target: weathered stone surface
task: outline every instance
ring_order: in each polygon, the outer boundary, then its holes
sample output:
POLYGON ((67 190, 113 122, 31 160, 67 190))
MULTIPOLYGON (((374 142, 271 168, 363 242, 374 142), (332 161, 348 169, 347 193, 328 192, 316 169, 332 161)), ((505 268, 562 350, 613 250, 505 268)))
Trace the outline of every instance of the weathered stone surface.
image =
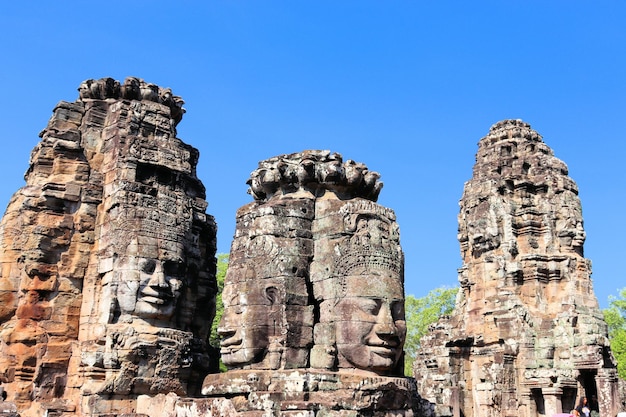
POLYGON ((343 161, 341 155, 327 151, 303 151, 305 152, 288 155, 282 155, 260 162, 257 170, 252 173, 247 183, 250 187, 248 192, 258 201, 266 201, 276 196, 304 194, 311 197, 333 196, 340 199, 361 198, 376 201, 383 184, 379 181, 380 175, 376 172, 368 170, 365 165, 351 160, 343 161))
POLYGON ((404 317, 403 256, 399 241, 399 231, 393 211, 374 203, 383 183, 362 164, 343 160, 340 155, 324 151, 307 151, 263 160, 249 179, 250 191, 256 201, 239 209, 223 294, 224 314, 218 330, 223 339, 221 345, 222 360, 230 370, 226 373, 206 376, 202 391, 209 399, 180 407, 193 415, 218 415, 225 410, 232 414, 256 416, 265 415, 413 415, 415 391, 410 380, 402 377, 402 350, 406 332, 404 317))
POLYGON ((402 377, 402 351, 406 330, 404 317, 403 256, 394 212, 375 203, 383 183, 366 166, 326 151, 309 151, 263 160, 247 181, 254 201, 239 210, 223 297, 225 309, 220 327, 222 359, 230 371, 216 374, 216 354, 211 355, 207 342, 215 305, 215 222, 206 212, 205 191, 195 172, 199 152, 176 138, 176 126, 183 116, 182 100, 170 91, 131 77, 122 84, 110 78, 83 82, 76 103, 60 102, 31 157, 25 186, 14 195, 0 224, 0 391, 8 394, 0 409, 6 415, 167 417, 250 416, 538 416, 571 409, 578 395, 598 396, 601 415, 613 415, 625 401, 623 381, 618 382, 604 322, 592 289, 590 262, 583 257, 584 229, 576 185, 567 175, 567 169, 526 123, 511 120, 497 123, 480 143, 473 179, 466 184, 459 217, 459 238, 463 260, 459 275, 461 288, 454 314, 436 323, 424 340, 413 370, 417 380, 402 377))
POLYGON ((416 402, 416 393, 414 380, 409 378, 377 376, 370 372, 358 371, 347 372, 343 371, 336 372, 307 369, 272 371, 234 370, 225 373, 211 376, 205 383, 204 390, 206 395, 210 397, 205 400, 180 401, 176 404, 178 416, 185 415, 203 417, 222 415, 264 416, 291 415, 324 416, 414 416, 412 408, 416 402), (223 407, 229 409, 229 414, 219 414, 217 410, 223 407))
POLYGON ((200 383, 217 358, 209 356, 206 343, 214 312, 215 278, 215 223, 206 212, 205 191, 195 172, 199 152, 177 139, 175 127, 183 115, 182 100, 167 90, 131 77, 122 84, 109 78, 83 82, 76 103, 60 102, 32 155, 26 186, 15 195, 0 226, 0 365, 2 388, 8 391, 7 411, 19 410, 24 415, 156 416, 189 415, 265 415, 272 413, 289 416, 413 415, 415 391, 413 381, 402 377, 402 349, 406 332, 403 307, 403 259, 394 212, 374 203, 383 185, 368 167, 324 150, 279 156, 260 163, 248 182, 255 201, 239 210, 223 297, 226 310, 218 332, 222 335, 222 360, 232 371, 207 376, 204 383, 205 401, 185 398, 199 393, 200 383))
POLYGON ((256 200, 238 210, 235 238, 232 244, 223 297, 225 308, 219 331, 222 336, 222 360, 229 367, 235 369, 277 369, 319 367, 332 370, 343 368, 360 368, 387 375, 401 375, 401 355, 405 331, 403 305, 403 260, 394 212, 373 202, 382 186, 377 180, 379 174, 368 171, 365 165, 351 161, 343 162, 342 156, 326 151, 306 151, 301 153, 279 156, 261 162, 249 180, 250 192, 256 200), (380 320, 384 320, 385 336, 376 335, 380 320), (311 359, 309 351, 317 355, 311 359))
POLYGON ((131 77, 122 85, 113 79, 87 80, 79 87, 80 97, 75 103, 59 102, 31 157, 25 186, 13 196, 0 225, 0 382, 22 415, 118 414, 134 411, 137 395, 173 392, 181 395, 197 393, 204 375, 210 370, 206 341, 214 312, 215 278, 215 222, 206 212, 205 190, 195 173, 199 152, 176 137, 176 126, 184 112, 182 100, 167 90, 131 77))
POLYGON ((583 257, 584 232, 581 206, 576 185, 568 176, 567 166, 554 156, 539 134, 520 120, 507 120, 493 125, 488 135, 480 140, 472 179, 465 184, 459 217, 459 240, 464 265, 459 270, 460 290, 452 316, 440 321, 422 341, 413 369, 420 395, 431 403, 425 414, 440 416, 529 416, 548 415, 572 409, 578 396, 598 395, 601 415, 615 415, 618 395, 615 362, 610 352, 606 325, 592 289, 590 261, 583 257))

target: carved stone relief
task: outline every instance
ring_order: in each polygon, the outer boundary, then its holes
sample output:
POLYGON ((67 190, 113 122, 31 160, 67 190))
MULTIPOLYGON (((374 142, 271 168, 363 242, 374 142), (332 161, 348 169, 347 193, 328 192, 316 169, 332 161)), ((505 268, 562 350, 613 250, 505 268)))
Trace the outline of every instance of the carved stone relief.
POLYGON ((209 397, 202 407, 221 407, 223 396, 230 392, 227 402, 237 413, 267 412, 285 407, 298 413, 307 410, 342 410, 348 414, 371 408, 381 415, 413 415, 415 390, 411 383, 403 379, 403 346, 406 334, 404 313, 403 258, 398 227, 393 211, 374 203, 382 186, 377 173, 370 172, 364 164, 343 160, 341 156, 327 151, 306 151, 301 153, 278 156, 261 162, 249 179, 250 193, 256 200, 238 210, 235 238, 232 244, 223 294, 224 312, 219 329, 222 340, 222 360, 230 371, 217 375, 207 375, 202 392, 209 397), (375 381, 379 394, 372 396, 367 386, 375 381), (266 394, 271 400, 259 404, 254 398, 266 394), (350 402, 347 397, 362 399, 350 402), (381 401, 383 395, 390 401, 381 401))
POLYGON ((530 417, 566 412, 572 409, 577 396, 597 394, 601 404, 600 414, 615 414, 612 400, 616 369, 609 347, 606 327, 592 289, 590 261, 583 257, 584 232, 581 205, 576 184, 568 175, 567 167, 542 140, 541 136, 521 120, 506 120, 493 125, 487 136, 480 140, 472 179, 465 184, 459 216, 459 239, 463 264, 459 271, 460 292, 454 312, 449 318, 442 319, 423 340, 413 368, 420 394, 432 404, 428 416, 481 416, 520 415, 530 417), (600 378, 604 372, 614 376, 600 378))
POLYGON ((215 222, 206 213, 205 189, 194 174, 199 152, 176 137, 176 125, 183 115, 182 100, 167 90, 131 77, 122 84, 113 79, 87 80, 79 87, 79 100, 73 103, 59 102, 31 157, 25 186, 14 195, 0 226, 0 300, 0 380, 9 400, 15 403, 25 417, 57 412, 95 414, 130 410, 138 395, 175 392, 181 395, 197 393, 204 375, 210 370, 207 342, 214 310, 215 282, 215 222))

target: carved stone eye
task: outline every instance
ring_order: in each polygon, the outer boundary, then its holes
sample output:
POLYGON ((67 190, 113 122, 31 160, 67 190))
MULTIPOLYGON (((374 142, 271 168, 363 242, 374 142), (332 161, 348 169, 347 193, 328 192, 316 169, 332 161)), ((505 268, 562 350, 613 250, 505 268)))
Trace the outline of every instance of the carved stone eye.
POLYGON ((156 266, 156 262, 153 260, 143 260, 140 265, 140 270, 145 273, 150 274, 154 273, 156 266))
POLYGON ((267 299, 270 303, 271 304, 276 304, 278 301, 279 296, 278 289, 275 287, 270 287, 266 288, 265 293, 267 299))
POLYGON ((383 301, 379 299, 375 299, 361 298, 360 297, 355 300, 357 305, 361 310, 365 312, 373 315, 377 315, 380 309, 382 302, 383 301))
POLYGON ((163 266, 164 272, 167 276, 172 276, 181 277, 185 275, 186 269, 186 264, 182 262, 170 261, 166 261, 163 266))

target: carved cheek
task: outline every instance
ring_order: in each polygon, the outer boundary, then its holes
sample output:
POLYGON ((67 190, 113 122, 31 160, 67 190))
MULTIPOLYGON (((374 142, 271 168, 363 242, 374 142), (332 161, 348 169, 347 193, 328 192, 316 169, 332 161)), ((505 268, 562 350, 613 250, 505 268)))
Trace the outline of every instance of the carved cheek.
POLYGON ((183 284, 182 280, 172 277, 168 278, 168 282, 175 296, 177 296, 180 289, 182 288, 183 284))
POLYGON ((407 330, 406 321, 402 320, 398 320, 394 322, 397 329, 397 334, 400 339, 401 343, 401 346, 403 346, 406 338, 406 334, 407 330))
POLYGON ((137 296, 139 288, 139 281, 135 279, 136 280, 123 280, 119 284, 117 292, 117 297, 120 308, 123 312, 131 312, 135 310, 135 305, 137 300, 137 296))
POLYGON ((368 345, 367 341, 373 334, 372 330, 374 326, 374 322, 365 322, 357 320, 351 320, 344 320, 337 323, 338 328, 337 343, 341 345, 359 346, 368 345))

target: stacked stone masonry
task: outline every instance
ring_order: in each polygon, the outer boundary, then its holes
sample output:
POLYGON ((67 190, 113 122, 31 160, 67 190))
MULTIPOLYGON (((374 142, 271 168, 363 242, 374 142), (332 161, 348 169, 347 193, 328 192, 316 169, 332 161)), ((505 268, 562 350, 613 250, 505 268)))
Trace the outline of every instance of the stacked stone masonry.
POLYGON ((414 381, 403 377, 402 351, 406 330, 404 318, 403 257, 399 242, 399 232, 393 211, 374 202, 382 186, 377 173, 369 171, 366 166, 326 151, 307 151, 300 153, 278 156, 261 162, 248 181, 254 201, 239 210, 223 292, 224 312, 218 331, 221 337, 221 359, 230 370, 225 373, 207 375, 202 392, 207 398, 201 402, 191 402, 192 407, 201 406, 211 411, 191 412, 186 404, 178 405, 192 415, 219 415, 219 410, 227 409, 229 414, 252 416, 275 415, 347 416, 358 415, 413 415, 416 399, 414 381))
POLYGON ((536 131, 520 120, 506 120, 491 127, 490 133, 479 141, 472 179, 466 183, 460 205, 458 237, 463 263, 459 271, 460 289, 452 315, 439 321, 422 341, 413 369, 420 395, 432 404, 428 416, 548 416, 573 409, 579 397, 598 397, 600 416, 616 415, 618 400, 616 366, 610 351, 606 325, 592 289, 591 262, 583 257, 584 232, 581 205, 576 184, 568 175, 567 166, 555 156, 536 131))
POLYGON ((62 415, 113 415, 135 409, 138 395, 171 392, 186 396, 199 393, 203 377, 212 369, 207 340, 214 312, 216 228, 213 218, 206 213, 205 189, 195 174, 199 152, 176 137, 176 125, 183 115, 182 100, 166 90, 130 77, 122 85, 113 79, 89 80, 80 85, 80 98, 74 103, 60 102, 32 153, 24 187, 13 196, 0 225, 0 381, 8 399, 23 416, 62 415))
POLYGON ((222 342, 219 352, 207 344, 216 306, 216 224, 207 210, 205 188, 196 175, 199 152, 176 137, 176 127, 185 112, 182 99, 169 90, 130 76, 122 83, 110 78, 82 82, 77 102, 60 102, 31 155, 25 186, 14 195, 0 224, 0 390, 7 399, 0 403, 2 416, 133 416, 137 417, 282 416, 334 417, 379 416, 546 416, 569 409, 581 393, 598 396, 601 415, 615 415, 620 395, 605 324, 592 291, 590 262, 583 257, 584 230, 576 185, 567 175, 567 168, 525 122, 510 120, 500 122, 480 141, 473 178, 465 186, 458 220, 463 267, 458 271, 461 287, 453 315, 436 323, 424 339, 413 368, 415 379, 403 377, 404 311, 404 257, 394 211, 375 203, 382 188, 379 174, 334 152, 310 150, 262 160, 247 181, 253 201, 238 210, 223 292, 224 313, 217 329, 222 342), (219 358, 229 370, 218 373, 219 358))

